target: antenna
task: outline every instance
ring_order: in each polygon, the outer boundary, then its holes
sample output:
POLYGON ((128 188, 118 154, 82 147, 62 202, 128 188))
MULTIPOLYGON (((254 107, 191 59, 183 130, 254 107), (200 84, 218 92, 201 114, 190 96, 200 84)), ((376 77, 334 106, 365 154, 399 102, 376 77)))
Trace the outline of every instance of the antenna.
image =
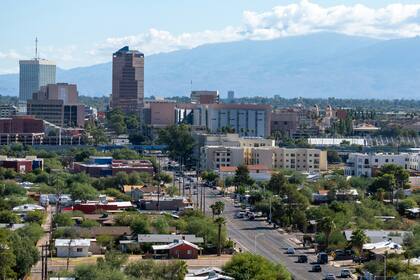
POLYGON ((35 41, 35 59, 38 59, 38 40, 36 36, 35 41))

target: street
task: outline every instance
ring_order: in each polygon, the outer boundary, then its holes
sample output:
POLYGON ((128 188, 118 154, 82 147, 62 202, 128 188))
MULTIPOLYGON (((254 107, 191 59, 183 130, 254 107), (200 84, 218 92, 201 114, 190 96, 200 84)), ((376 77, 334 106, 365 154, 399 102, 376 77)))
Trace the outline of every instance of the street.
POLYGON ((312 264, 311 263, 316 261, 316 254, 308 252, 300 248, 289 239, 295 236, 284 233, 283 234, 269 226, 266 221, 250 221, 246 219, 241 219, 235 218, 235 214, 239 209, 234 207, 232 199, 225 197, 217 196, 218 191, 203 187, 206 192, 206 213, 211 216, 211 211, 209 206, 218 200, 223 200, 225 204, 225 209, 223 216, 226 220, 226 225, 229 237, 236 242, 238 247, 242 248, 243 251, 247 251, 259 254, 274 262, 282 263, 292 274, 294 278, 298 280, 323 279, 327 273, 332 273, 337 276, 341 269, 330 265, 322 265, 322 273, 310 272, 312 264), (308 255, 309 263, 296 263, 297 256, 301 254, 308 255), (293 255, 284 254, 288 247, 294 247, 297 254, 293 255))

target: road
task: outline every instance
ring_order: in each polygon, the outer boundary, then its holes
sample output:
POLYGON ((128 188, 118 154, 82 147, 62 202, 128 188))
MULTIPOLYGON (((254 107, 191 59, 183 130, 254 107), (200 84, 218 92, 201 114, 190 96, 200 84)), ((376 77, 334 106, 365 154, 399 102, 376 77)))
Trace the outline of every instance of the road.
POLYGON ((322 265, 322 272, 318 273, 310 272, 311 266, 311 262, 316 262, 316 255, 301 248, 290 240, 293 236, 285 233, 281 233, 268 225, 266 221, 250 221, 246 219, 238 219, 234 217, 239 208, 234 208, 232 199, 223 197, 216 195, 217 191, 206 188, 202 188, 206 190, 206 214, 211 215, 211 211, 209 206, 219 199, 225 201, 225 210, 223 214, 226 220, 226 224, 229 237, 237 243, 238 247, 245 251, 256 253, 265 257, 272 261, 283 264, 292 274, 295 280, 300 280, 323 279, 327 273, 339 274, 340 268, 334 267, 330 265, 322 265), (304 254, 308 256, 309 262, 305 264, 296 263, 297 257, 285 254, 288 247, 294 247, 296 250, 296 255, 300 254, 304 254))

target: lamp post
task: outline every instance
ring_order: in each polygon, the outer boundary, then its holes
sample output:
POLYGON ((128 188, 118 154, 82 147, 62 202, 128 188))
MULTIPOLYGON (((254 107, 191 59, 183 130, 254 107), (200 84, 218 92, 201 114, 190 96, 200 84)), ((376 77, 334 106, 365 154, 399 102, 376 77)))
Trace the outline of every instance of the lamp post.
POLYGON ((263 233, 258 233, 260 234, 256 234, 254 238, 254 252, 257 253, 257 238, 260 236, 266 235, 263 233))

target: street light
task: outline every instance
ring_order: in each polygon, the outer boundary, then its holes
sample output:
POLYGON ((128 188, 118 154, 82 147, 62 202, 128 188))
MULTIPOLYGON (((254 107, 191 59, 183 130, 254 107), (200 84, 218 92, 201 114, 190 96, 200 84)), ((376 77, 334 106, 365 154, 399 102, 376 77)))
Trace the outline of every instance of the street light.
POLYGON ((256 254, 257 252, 257 238, 260 236, 266 235, 263 233, 258 233, 260 234, 256 234, 254 238, 254 250, 256 254))

